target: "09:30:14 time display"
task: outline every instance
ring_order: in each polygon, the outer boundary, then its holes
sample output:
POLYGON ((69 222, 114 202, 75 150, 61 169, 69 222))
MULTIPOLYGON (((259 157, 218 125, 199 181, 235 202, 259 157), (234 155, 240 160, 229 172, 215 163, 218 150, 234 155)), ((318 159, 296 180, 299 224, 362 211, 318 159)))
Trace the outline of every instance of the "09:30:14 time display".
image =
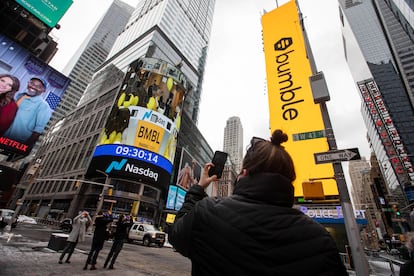
POLYGON ((115 154, 118 155, 130 157, 150 161, 156 163, 158 162, 158 155, 154 153, 141 149, 139 149, 134 147, 122 146, 117 146, 115 150, 115 154))

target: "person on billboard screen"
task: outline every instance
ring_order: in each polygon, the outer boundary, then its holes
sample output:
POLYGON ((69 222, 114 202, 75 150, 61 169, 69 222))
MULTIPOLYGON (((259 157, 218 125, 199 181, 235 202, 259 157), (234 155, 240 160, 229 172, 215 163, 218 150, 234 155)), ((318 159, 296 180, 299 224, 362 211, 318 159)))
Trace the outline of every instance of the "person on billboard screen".
POLYGON ((290 155, 281 144, 288 140, 288 136, 280 130, 275 130, 270 140, 253 137, 242 163, 242 169, 235 182, 233 194, 229 197, 208 197, 204 190, 219 177, 215 174, 209 175, 210 169, 215 165, 211 162, 205 165, 198 183, 190 188, 186 194, 184 202, 176 217, 168 236, 169 241, 177 251, 192 261, 192 275, 321 275, 348 275, 345 267, 341 260, 335 240, 323 226, 299 210, 294 207, 294 187, 292 183, 296 178, 294 164, 290 155))
POLYGON ((4 136, 25 144, 32 147, 42 133, 52 114, 52 111, 49 105, 44 99, 42 95, 46 90, 47 86, 47 81, 37 77, 33 77, 28 81, 26 92, 16 95, 15 100, 18 107, 16 115, 13 122, 4 135, 4 136))
POLYGON ((17 112, 17 105, 14 99, 15 93, 19 90, 20 86, 20 82, 18 78, 12 75, 8 74, 0 74, 0 136, 3 136, 4 132, 9 128, 13 121, 17 112))
POLYGON ((195 160, 193 160, 192 163, 191 167, 188 162, 185 162, 184 166, 183 167, 179 172, 177 178, 177 185, 187 190, 193 185, 197 183, 197 179, 194 179, 194 172, 195 160))

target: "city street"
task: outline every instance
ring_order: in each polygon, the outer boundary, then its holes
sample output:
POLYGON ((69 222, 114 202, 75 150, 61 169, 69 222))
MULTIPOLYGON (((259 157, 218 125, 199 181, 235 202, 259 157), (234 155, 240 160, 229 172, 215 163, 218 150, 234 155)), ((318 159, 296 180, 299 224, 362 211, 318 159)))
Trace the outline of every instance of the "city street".
MULTIPOLYGON (((154 246, 148 247, 143 246, 137 243, 133 244, 125 243, 123 248, 116 262, 113 270, 104 269, 102 266, 112 244, 112 241, 107 241, 99 256, 96 271, 84 270, 83 269, 91 242, 92 236, 88 235, 85 241, 78 244, 69 264, 66 263, 58 264, 60 253, 48 248, 48 245, 51 233, 62 233, 57 229, 49 226, 37 224, 27 224, 21 223, 11 232, 0 232, 0 276, 11 276, 70 275, 93 275, 97 273, 101 275, 112 275, 114 274, 126 276, 131 275, 191 275, 191 264, 189 260, 173 250, 170 246, 159 248, 154 246)), ((398 259, 382 253, 381 257, 368 256, 371 274, 371 276, 388 275, 399 276, 399 270, 398 259), (393 272, 387 259, 394 260, 393 272)), ((355 275, 355 272, 349 270, 349 275, 355 275)))
POLYGON ((97 271, 83 270, 91 242, 92 236, 89 234, 84 242, 78 244, 74 253, 71 258, 71 263, 58 264, 60 253, 47 248, 51 233, 62 232, 43 225, 29 224, 20 224, 10 233, 0 232, 0 275, 10 276, 25 275, 35 276, 46 275, 93 275, 98 273, 101 275, 112 275, 114 274, 126 276, 131 275, 191 275, 191 264, 189 260, 176 252, 170 247, 159 248, 154 246, 146 247, 139 244, 131 244, 125 243, 123 248, 117 259, 113 270, 103 269, 103 264, 112 244, 112 241, 107 241, 98 258, 97 267, 97 271))

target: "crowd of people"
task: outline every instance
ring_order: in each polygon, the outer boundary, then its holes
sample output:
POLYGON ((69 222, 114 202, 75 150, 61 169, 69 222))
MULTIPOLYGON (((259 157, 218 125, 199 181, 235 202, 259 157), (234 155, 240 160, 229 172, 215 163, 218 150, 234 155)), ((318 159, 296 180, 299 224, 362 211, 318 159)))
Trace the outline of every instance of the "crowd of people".
MULTIPOLYGON (((96 270, 96 267, 98 256, 104 245, 105 241, 109 239, 110 235, 108 226, 114 221, 112 215, 100 211, 96 216, 94 222, 87 211, 80 211, 78 215, 73 220, 73 224, 72 229, 66 241, 66 245, 59 258, 58 263, 62 264, 65 257, 67 255, 65 263, 70 263, 70 259, 78 242, 80 241, 84 241, 86 232, 89 226, 93 224, 94 231, 90 250, 83 269, 87 270, 90 264, 90 270, 96 270)), ((121 214, 117 219, 115 232, 113 235, 113 240, 111 248, 106 258, 103 268, 114 269, 114 265, 118 256, 122 249, 125 240, 127 239, 129 230, 133 223, 133 217, 121 214)))

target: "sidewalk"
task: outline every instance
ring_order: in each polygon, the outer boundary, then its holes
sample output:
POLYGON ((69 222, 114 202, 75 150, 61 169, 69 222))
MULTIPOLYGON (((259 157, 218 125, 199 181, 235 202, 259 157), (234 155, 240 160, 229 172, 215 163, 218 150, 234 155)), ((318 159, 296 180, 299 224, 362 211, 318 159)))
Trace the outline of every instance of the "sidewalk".
POLYGON ((93 271, 89 270, 82 270, 87 258, 88 252, 76 249, 71 258, 71 263, 58 264, 60 253, 47 248, 48 242, 35 242, 23 239, 24 237, 7 233, 0 233, 0 276, 23 276, 27 275, 34 276, 51 276, 97 275, 121 275, 126 276, 139 275, 169 275, 167 274, 155 274, 141 273, 134 267, 122 262, 122 260, 117 260, 114 271, 102 268, 104 257, 108 255, 108 250, 102 250, 98 259, 97 270, 93 271))
MULTIPOLYGON (((25 238, 20 235, 0 232, 0 276, 51 276, 98 275, 106 275, 139 276, 144 275, 161 276, 184 275, 175 273, 166 269, 162 270, 159 263, 155 263, 156 267, 155 266, 143 272, 137 266, 136 259, 132 258, 128 260, 125 258, 118 258, 114 270, 103 269, 104 258, 108 255, 108 249, 103 249, 98 257, 97 270, 93 271, 89 270, 82 270, 86 261, 88 252, 82 250, 76 249, 71 258, 71 263, 58 264, 58 260, 61 253, 48 248, 48 242, 37 242, 25 238)), ((394 265, 394 274, 392 274, 389 263, 378 259, 369 259, 370 276, 399 275, 399 265, 394 265)), ((348 271, 349 275, 356 275, 354 271, 348 271)))

